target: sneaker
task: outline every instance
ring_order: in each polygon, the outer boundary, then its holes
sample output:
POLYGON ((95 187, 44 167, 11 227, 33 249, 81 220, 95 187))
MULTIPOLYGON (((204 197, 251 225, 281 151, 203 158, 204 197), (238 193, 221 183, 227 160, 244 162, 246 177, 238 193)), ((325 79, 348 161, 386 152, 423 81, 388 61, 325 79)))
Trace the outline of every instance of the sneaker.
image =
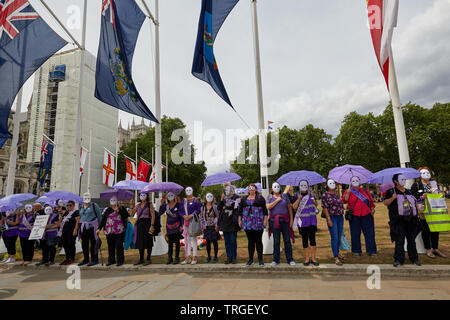
POLYGON ((183 261, 182 260, 181 265, 183 265, 189 264, 189 259, 187 259, 183 261))
POLYGON ((263 260, 259 260, 259 264, 260 266, 264 266, 264 264, 263 260))
POLYGON ((98 261, 92 261, 87 265, 88 267, 93 266, 98 264, 98 261))
POLYGON ((400 263, 400 262, 396 260, 397 261, 394 261, 393 265, 394 267, 398 267, 402 265, 402 263, 400 263))
POLYGON ((197 264, 197 260, 192 260, 191 265, 193 265, 197 264))
POLYGON ((246 264, 246 266, 250 266, 253 265, 253 260, 249 260, 246 264))
POLYGON ((205 263, 209 263, 211 260, 210 256, 209 258, 208 256, 205 261, 205 263))
POLYGON ((278 263, 274 261, 272 261, 271 266, 272 267, 274 267, 278 265, 280 263, 278 263))
POLYGON ((1 264, 6 263, 7 263, 7 261, 11 258, 6 258, 0 262, 1 264))
POLYGON ((289 265, 292 266, 296 266, 295 260, 294 262, 293 260, 289 262, 289 265))
POLYGON ((217 263, 218 262, 218 258, 216 257, 214 257, 212 261, 212 263, 217 263))
POLYGON ((173 263, 175 266, 175 264, 179 264, 180 262, 179 263, 179 258, 178 257, 176 258, 175 259, 173 263))
POLYGON ((40 262, 35 264, 36 266, 40 266, 46 264, 46 261, 40 261, 40 262))
POLYGON ((78 266, 82 266, 88 264, 89 262, 84 260, 78 264, 78 266))
POLYGON ((46 263, 45 266, 47 266, 47 267, 51 265, 56 264, 52 261, 50 261, 46 263))

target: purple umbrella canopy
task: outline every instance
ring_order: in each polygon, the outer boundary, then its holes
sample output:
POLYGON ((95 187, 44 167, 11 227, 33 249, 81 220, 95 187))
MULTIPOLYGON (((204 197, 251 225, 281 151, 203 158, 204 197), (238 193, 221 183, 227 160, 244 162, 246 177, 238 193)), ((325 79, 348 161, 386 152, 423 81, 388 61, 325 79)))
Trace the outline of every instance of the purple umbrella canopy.
POLYGON ((307 181, 309 185, 310 186, 325 182, 327 180, 319 174, 313 171, 310 171, 302 170, 300 171, 291 171, 281 176, 281 177, 276 181, 282 185, 298 186, 301 181, 307 181))
POLYGON ((149 185, 149 183, 143 181, 135 180, 122 180, 113 185, 113 188, 117 189, 130 190, 141 190, 145 187, 149 185))
POLYGON ((30 193, 18 193, 20 194, 16 194, 5 196, 4 198, 0 199, 0 205, 3 203, 17 202, 19 202, 29 200, 37 197, 38 196, 30 193))
POLYGON ((222 184, 227 182, 231 182, 236 181, 241 179, 241 178, 238 174, 234 173, 226 172, 221 172, 223 173, 219 173, 208 176, 202 183, 201 185, 202 187, 215 185, 222 184))
POLYGON ((0 205, 0 212, 12 211, 17 209, 18 208, 22 206, 23 205, 19 202, 15 202, 11 201, 9 202, 5 202, 1 204, 0 205))
POLYGON ((354 165, 346 164, 346 165, 334 168, 329 172, 328 179, 331 179, 338 183, 343 184, 347 184, 347 185, 351 184, 351 178, 357 176, 360 180, 361 184, 367 183, 368 179, 372 176, 373 173, 363 167, 359 165, 354 165))
POLYGON ((379 171, 375 173, 369 178, 368 183, 371 184, 381 184, 392 183, 392 179, 395 174, 401 174, 406 177, 404 178, 411 179, 420 177, 421 173, 417 170, 413 168, 406 168, 397 167, 393 168, 389 168, 379 171))
POLYGON ((179 194, 184 188, 184 187, 180 185, 173 182, 160 182, 158 183, 150 184, 142 189, 141 191, 142 193, 159 192, 172 192, 175 194, 179 194))
POLYGON ((36 202, 43 203, 45 205, 51 205, 52 207, 56 207, 56 199, 52 199, 46 196, 40 196, 36 201, 36 202))
POLYGON ((65 191, 51 191, 44 194, 44 196, 45 196, 51 200, 58 200, 58 199, 67 201, 71 200, 78 203, 82 203, 83 201, 81 197, 71 192, 65 191))
POLYGON ((132 192, 120 189, 109 189, 100 193, 100 198, 103 199, 109 200, 110 199, 115 195, 118 201, 122 201, 134 199, 134 193, 132 192))

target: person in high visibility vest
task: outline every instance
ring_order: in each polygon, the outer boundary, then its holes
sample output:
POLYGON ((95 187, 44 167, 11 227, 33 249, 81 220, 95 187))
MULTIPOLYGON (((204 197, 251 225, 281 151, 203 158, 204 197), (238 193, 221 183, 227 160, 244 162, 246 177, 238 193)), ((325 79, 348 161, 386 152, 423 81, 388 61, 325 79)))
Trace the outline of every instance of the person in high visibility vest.
POLYGON ((439 227, 435 229, 436 224, 431 228, 434 230, 430 230, 429 224, 437 221, 432 221, 430 220, 445 218, 444 214, 431 215, 429 215, 428 222, 423 213, 429 213, 427 203, 427 195, 437 194, 439 191, 436 181, 431 181, 431 170, 427 167, 422 167, 418 169, 421 174, 420 180, 412 185, 411 191, 418 201, 418 205, 419 215, 422 233, 422 237, 426 251, 426 255, 430 258, 436 258, 436 256, 446 258, 447 256, 439 250, 439 230, 444 230, 447 226, 441 222, 439 227))

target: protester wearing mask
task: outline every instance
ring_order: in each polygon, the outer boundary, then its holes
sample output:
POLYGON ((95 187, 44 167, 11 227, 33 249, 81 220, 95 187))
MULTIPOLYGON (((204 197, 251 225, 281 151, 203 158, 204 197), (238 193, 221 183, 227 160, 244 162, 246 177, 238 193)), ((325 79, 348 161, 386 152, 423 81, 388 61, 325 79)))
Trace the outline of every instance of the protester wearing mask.
POLYGON ((253 258, 255 249, 256 248, 260 267, 264 265, 263 258, 263 248, 262 237, 264 229, 267 225, 268 214, 265 198, 258 194, 256 185, 251 183, 248 187, 249 195, 242 200, 240 206, 239 226, 245 231, 248 239, 248 247, 249 259, 246 265, 250 267, 253 263, 253 258))
POLYGON ((57 235, 59 224, 59 217, 57 213, 53 211, 52 207, 46 204, 43 210, 44 214, 49 216, 45 230, 44 236, 41 241, 42 247, 42 258, 41 262, 37 263, 38 266, 42 265, 49 266, 53 264, 55 259, 56 251, 57 239, 57 235))
POLYGON ((271 265, 273 268, 280 263, 280 242, 281 234, 283 235, 284 249, 287 263, 293 266, 297 265, 293 259, 291 239, 295 242, 294 234, 292 230, 293 218, 292 207, 287 193, 281 194, 281 187, 279 183, 276 182, 272 184, 272 194, 267 196, 266 203, 266 207, 269 212, 269 238, 273 232, 274 243, 273 254, 273 261, 271 265))
POLYGON ((83 205, 79 211, 80 215, 80 221, 81 225, 80 232, 83 254, 84 258, 82 262, 77 265, 81 266, 87 264, 87 266, 92 266, 98 264, 98 254, 96 251, 96 242, 98 237, 96 232, 100 223, 102 218, 101 211, 99 207, 95 202, 91 202, 91 196, 88 192, 83 195, 83 205), (91 260, 89 260, 89 252, 91 255, 91 260))
POLYGON ((374 215, 375 211, 375 205, 372 197, 367 189, 361 187, 360 182, 360 178, 356 176, 351 178, 351 185, 345 192, 342 199, 344 204, 348 204, 346 209, 350 209, 352 213, 349 216, 350 220, 349 221, 351 237, 351 245, 352 253, 359 256, 362 254, 361 243, 361 231, 363 232, 365 240, 366 252, 371 256, 376 256, 377 252, 375 237, 374 215))
POLYGON ((137 212, 137 217, 134 228, 134 239, 136 250, 138 248, 140 257, 138 262, 134 265, 141 265, 139 264, 147 265, 151 264, 151 256, 153 244, 153 234, 155 230, 155 211, 153 205, 150 201, 149 194, 145 193, 140 193, 139 197, 140 201, 133 209, 129 212, 130 216, 134 216, 137 212), (144 258, 145 250, 147 250, 146 262, 144 262, 144 258))
POLYGON ((79 211, 75 209, 75 202, 71 200, 67 202, 67 210, 59 218, 60 226, 57 235, 61 238, 63 247, 65 252, 66 258, 60 265, 69 265, 75 262, 76 246, 76 238, 78 234, 78 230, 80 218, 79 211))
POLYGON ((187 187, 185 190, 186 197, 187 198, 183 199, 184 210, 186 214, 183 216, 184 220, 183 234, 184 240, 185 255, 185 259, 181 264, 185 264, 189 263, 189 259, 191 250, 192 248, 193 255, 192 259, 191 264, 197 264, 197 236, 194 235, 190 236, 189 233, 189 226, 194 218, 198 221, 201 210, 201 204, 199 200, 193 196, 193 191, 192 187, 187 187))
POLYGON ((107 239, 108 249, 108 261, 107 266, 113 265, 120 266, 124 264, 124 239, 129 215, 126 209, 122 206, 119 207, 117 197, 113 196, 110 200, 110 206, 105 209, 102 216, 101 222, 97 231, 97 236, 102 229, 107 239))
POLYGON ((299 184, 299 188, 300 192, 296 201, 292 206, 295 211, 296 211, 293 224, 293 228, 294 230, 298 228, 301 236, 305 255, 305 260, 304 265, 307 266, 311 263, 316 266, 320 266, 316 259, 316 243, 317 221, 316 212, 317 208, 317 204, 314 197, 310 191, 308 182, 303 180, 299 184))
POLYGON ((415 239, 416 238, 419 221, 418 220, 417 213, 416 198, 412 195, 411 191, 405 188, 405 185, 407 180, 402 174, 395 174, 392 180, 396 187, 387 191, 384 203, 388 208, 389 214, 389 218, 390 234, 392 242, 395 242, 394 263, 394 268, 403 265, 405 260, 405 253, 404 246, 406 237, 407 243, 407 249, 409 258, 415 265, 420 266, 421 264, 418 258, 415 239))
POLYGON ((17 240, 19 233, 19 224, 17 218, 18 215, 15 210, 11 210, 6 212, 4 219, 4 223, 6 223, 8 228, 2 233, 2 237, 5 245, 7 249, 8 257, 4 260, 0 262, 8 264, 11 263, 15 263, 16 245, 17 240))
POLYGON ((204 198, 204 202, 201 208, 201 213, 200 217, 201 227, 203 231, 203 237, 206 241, 207 256, 206 263, 209 263, 211 260, 211 243, 214 247, 214 257, 212 261, 214 263, 218 263, 218 240, 220 240, 219 228, 218 225, 219 213, 213 194, 207 193, 204 198))
POLYGON ((431 232, 427 222, 423 214, 425 207, 425 202, 428 194, 439 193, 436 181, 431 181, 431 170, 427 167, 420 167, 419 170, 421 174, 420 180, 412 185, 411 191, 418 201, 418 206, 420 221, 420 228, 422 232, 422 237, 427 256, 434 259, 437 256, 441 257, 446 258, 447 256, 439 250, 439 232, 431 232))
POLYGON ((35 240, 28 240, 35 220, 35 215, 33 212, 33 208, 31 204, 25 204, 25 211, 20 213, 17 216, 16 221, 19 226, 19 233, 18 233, 22 250, 23 260, 22 265, 27 265, 31 263, 34 255, 34 246, 35 240))
POLYGON ((220 203, 218 204, 219 216, 218 224, 219 230, 223 232, 224 239, 227 258, 224 264, 230 264, 228 263, 236 264, 237 260, 237 233, 240 229, 239 224, 239 206, 241 200, 239 196, 235 194, 235 187, 231 185, 227 185, 225 188, 224 194, 222 194, 220 203))
POLYGON ((159 211, 160 216, 167 214, 166 227, 166 233, 168 240, 168 260, 166 264, 179 264, 180 242, 181 237, 182 238, 183 224, 185 212, 183 204, 177 201, 174 193, 168 191, 167 195, 167 203, 165 198, 161 199, 161 203, 159 211), (173 260, 173 247, 175 244, 175 260, 173 260))
POLYGON ((331 238, 331 247, 335 261, 335 264, 340 266, 344 257, 339 253, 340 241, 343 231, 344 217, 343 219, 344 210, 343 201, 336 192, 336 183, 333 179, 328 179, 325 191, 322 196, 321 203, 322 208, 324 213, 326 217, 327 223, 331 238))

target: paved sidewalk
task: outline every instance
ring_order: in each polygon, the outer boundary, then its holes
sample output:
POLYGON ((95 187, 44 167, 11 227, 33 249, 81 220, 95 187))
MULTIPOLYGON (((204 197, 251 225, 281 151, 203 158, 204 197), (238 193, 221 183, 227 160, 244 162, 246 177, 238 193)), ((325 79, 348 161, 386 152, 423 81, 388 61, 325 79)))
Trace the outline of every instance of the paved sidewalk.
POLYGON ((131 266, 92 269, 82 268, 80 272, 81 288, 71 290, 67 289, 67 281, 72 274, 67 272, 67 267, 2 266, 0 270, 0 299, 91 299, 95 300, 112 299, 169 299, 206 300, 213 299, 236 300, 258 300, 262 299, 275 300, 335 299, 340 300, 365 299, 441 299, 450 300, 450 281, 449 268, 441 266, 424 266, 421 273, 415 272, 421 269, 408 266, 400 268, 402 277, 384 272, 389 270, 388 266, 381 266, 381 289, 368 289, 367 282, 369 275, 364 272, 367 266, 350 265, 337 269, 330 265, 313 268, 280 266, 280 270, 290 270, 283 273, 275 272, 270 268, 217 265, 212 267, 207 265, 191 266, 168 266, 156 265, 138 268, 131 266), (188 268, 196 272, 187 272, 188 268))

